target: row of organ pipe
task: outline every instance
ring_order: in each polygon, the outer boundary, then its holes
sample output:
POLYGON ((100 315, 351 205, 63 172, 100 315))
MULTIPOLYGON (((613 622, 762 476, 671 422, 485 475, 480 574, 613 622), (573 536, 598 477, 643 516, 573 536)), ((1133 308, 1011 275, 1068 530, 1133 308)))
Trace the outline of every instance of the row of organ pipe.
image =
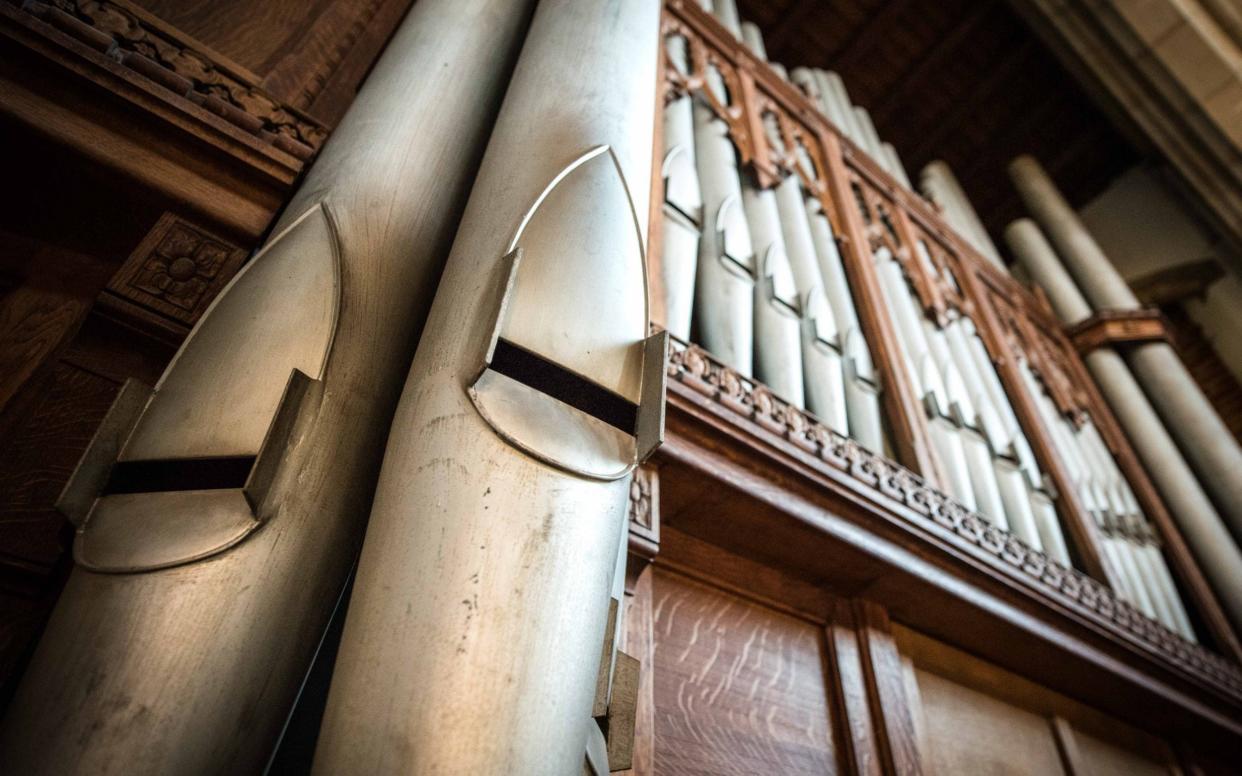
MULTIPOLYGON (((665 108, 663 173, 665 189, 662 271, 668 331, 687 340, 694 329, 698 342, 739 372, 764 382, 785 399, 818 415, 829 427, 875 451, 884 451, 878 381, 829 221, 818 200, 807 196, 798 175, 790 175, 776 188, 763 189, 739 168, 737 153, 726 124, 701 95, 677 95, 665 108)), ((687 42, 675 34, 665 42, 671 67, 689 71, 687 42)), ((709 67, 706 87, 718 104, 727 105, 731 97, 719 73, 709 67)), ((820 174, 807 159, 801 165, 808 175, 820 174)), ((770 125, 770 141, 781 141, 770 125)))
MULTIPOLYGON (((1065 565, 1071 562, 1051 493, 983 343, 970 317, 954 310, 943 327, 925 314, 900 264, 886 246, 873 251, 884 298, 892 315, 908 377, 921 399, 927 416, 930 440, 944 469, 945 487, 951 495, 989 521, 1065 565)), ((921 260, 929 262, 924 244, 914 246, 921 260)))
POLYGON ((1050 429, 1057 454, 1065 461, 1080 500, 1100 530, 1105 567, 1115 592, 1147 615, 1193 641, 1195 637, 1188 616, 1156 538, 1156 532, 1144 514, 1133 491, 1119 469, 1098 430, 1089 418, 1076 425, 1058 411, 1050 397, 1042 390, 1028 364, 1019 363, 1021 373, 1037 403, 1044 425, 1050 429))
MULTIPOLYGON (((817 415, 827 426, 877 452, 885 451, 878 381, 830 221, 817 197, 809 196, 799 174, 789 174, 776 186, 763 189, 741 165, 727 125, 710 103, 728 107, 733 98, 719 72, 709 62, 704 94, 676 93, 664 108, 662 173, 665 191, 661 266, 668 331, 684 340, 694 339, 729 366, 766 384, 784 399, 817 415)), ((893 319, 908 376, 922 400, 947 491, 980 516, 1067 566, 1071 561, 1050 482, 1041 469, 975 324, 967 314, 952 308, 942 324, 925 313, 899 260, 883 245, 872 252, 885 303, 893 319)), ((1019 368, 1053 437, 1055 448, 1072 472, 1077 493, 1101 531, 1106 571, 1118 596, 1191 640, 1193 631, 1153 529, 1091 420, 1077 426, 1058 411, 1027 362, 1019 368)), ((844 135, 907 188, 911 183, 893 145, 881 141, 865 109, 853 105, 838 73, 795 67, 790 79, 844 135)), ((948 166, 934 161, 919 175, 922 194, 937 205, 946 221, 986 259, 1005 270, 1000 254, 948 166)), ((733 0, 700 1, 761 60, 767 57, 758 28, 739 19, 733 0)), ((766 116, 767 140, 778 155, 793 154, 803 174, 813 181, 822 173, 796 143, 790 149, 773 116, 766 116)), ((664 40, 668 65, 688 77, 691 69, 687 39, 673 32, 664 40)), ((926 244, 915 244, 915 259, 933 268, 926 244)))

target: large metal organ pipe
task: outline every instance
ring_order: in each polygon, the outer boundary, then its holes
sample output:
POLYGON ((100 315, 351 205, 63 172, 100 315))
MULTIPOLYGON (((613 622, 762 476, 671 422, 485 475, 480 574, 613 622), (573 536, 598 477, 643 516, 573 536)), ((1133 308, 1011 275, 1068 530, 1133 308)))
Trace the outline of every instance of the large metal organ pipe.
POLYGON ((611 707, 618 566, 624 551, 632 470, 654 449, 662 433, 666 334, 649 335, 645 265, 661 3, 657 0, 542 0, 536 11, 465 210, 392 425, 315 756, 315 773, 489 773, 550 774, 608 773, 611 764, 600 761, 603 736, 596 719, 611 707))
POLYGON ((60 503, 78 526, 75 567, 9 710, 0 745, 0 772, 15 774, 153 774, 258 773, 269 759, 357 554, 395 405, 459 217, 535 3, 510 0, 421 0, 404 19, 273 230, 273 237, 222 292, 185 341, 152 393, 131 385, 124 389, 60 503), (171 474, 160 491, 135 493, 106 484, 122 471, 148 488, 151 468, 171 474), (201 462, 224 455, 246 466, 234 472, 217 470, 204 491, 201 462))
MULTIPOLYGON (((1242 625, 1242 554, 1219 514, 1122 358, 1112 348, 1099 348, 1087 354, 1085 362, 1181 530, 1233 622, 1242 625)), ((1075 324, 1091 316, 1090 306, 1059 259, 1052 245, 1033 221, 1022 219, 1007 227, 1005 238, 1015 255, 1032 277, 1047 293, 1055 311, 1064 324, 1075 324)), ((1168 569, 1151 563, 1152 550, 1148 541, 1143 552, 1159 577, 1164 577, 1168 569)), ((1161 586, 1167 591, 1175 591, 1171 581, 1161 580, 1161 586)))

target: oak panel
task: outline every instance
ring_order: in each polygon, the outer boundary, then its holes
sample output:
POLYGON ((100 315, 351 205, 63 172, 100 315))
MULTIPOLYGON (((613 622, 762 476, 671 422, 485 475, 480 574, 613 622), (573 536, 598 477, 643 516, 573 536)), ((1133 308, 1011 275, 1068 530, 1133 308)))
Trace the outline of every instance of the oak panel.
POLYGON ((915 672, 927 727, 926 756, 934 773, 951 774, 963 773, 1014 776, 1027 774, 1034 776, 1063 773, 1056 743, 1046 718, 916 667, 915 672))
POLYGON ((657 567, 654 579, 654 606, 655 772, 661 774, 821 774, 837 772, 823 671, 824 645, 820 630, 811 624, 657 567))
POLYGON ((1141 753, 1076 730, 1075 737, 1078 748, 1088 772, 1096 776, 1158 776, 1162 774, 1166 776, 1172 772, 1168 766, 1141 753))

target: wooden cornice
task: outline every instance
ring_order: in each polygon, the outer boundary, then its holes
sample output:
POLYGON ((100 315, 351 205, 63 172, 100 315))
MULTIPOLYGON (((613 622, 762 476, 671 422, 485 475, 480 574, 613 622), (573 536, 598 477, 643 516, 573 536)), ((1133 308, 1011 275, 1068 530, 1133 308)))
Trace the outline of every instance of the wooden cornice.
POLYGON ((279 150, 303 162, 311 158, 328 133, 325 126, 262 90, 258 77, 214 51, 124 0, 101 0, 94 2, 60 0, 19 2, 6 0, 8 6, 24 16, 47 25, 29 24, 54 40, 53 29, 192 104, 197 105, 279 150))
POLYGON ((77 0, 0 0, 0 112, 79 154, 163 196, 181 209, 201 214, 207 224, 245 242, 260 237, 329 131, 322 123, 264 92, 254 75, 123 0, 85 3, 77 0))
MULTIPOLYGON (((842 593, 878 597, 905 625, 926 630, 1007 666, 1053 651, 1087 661, 1129 684, 1237 736, 1242 734, 1242 668, 1143 615, 1093 578, 1059 564, 981 518, 901 466, 831 431, 814 417, 774 396, 766 387, 721 364, 697 346, 674 342, 669 364, 669 438, 663 451, 662 488, 678 490, 677 466, 688 467, 752 498, 758 506, 731 510, 728 518, 694 507, 663 518, 667 524, 832 587, 839 572, 842 593), (876 568, 864 576, 874 580, 859 588, 856 554, 867 555, 876 568), (930 582, 938 589, 934 605, 916 593, 930 582), (987 642, 986 633, 1007 632, 1008 645, 987 642), (1014 637, 1016 631, 1040 641, 1038 646, 1014 637), (955 634, 943 630, 946 619, 961 627, 955 634)), ((1043 666, 1052 681, 1059 667, 1043 666)))
POLYGON ((1066 332, 1078 353, 1083 356, 1098 348, 1116 345, 1170 340, 1165 319, 1158 309, 1146 308, 1135 310, 1101 310, 1085 320, 1066 328, 1066 332))

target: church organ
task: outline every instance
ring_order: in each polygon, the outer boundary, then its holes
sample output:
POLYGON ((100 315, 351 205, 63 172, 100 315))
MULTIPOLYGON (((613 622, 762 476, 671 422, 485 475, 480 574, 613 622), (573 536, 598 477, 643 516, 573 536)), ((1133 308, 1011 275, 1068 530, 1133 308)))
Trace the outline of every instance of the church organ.
MULTIPOLYGON (((770 62, 761 28, 744 20, 732 0, 453 2, 377 3, 354 23, 390 25, 371 46, 374 67, 352 65, 358 96, 339 84, 311 101, 222 61, 214 71, 266 99, 224 100, 115 28, 115 8, 133 29, 209 58, 216 54, 145 10, 116 3, 3 3, 7 47, 42 57, 52 45, 124 77, 252 154, 267 154, 286 168, 233 203, 127 172, 130 187, 152 188, 240 246, 201 309, 159 335, 180 348, 159 378, 127 382, 64 488, 58 507, 75 523, 74 567, 30 658, 16 669, 0 738, 0 766, 15 773, 306 772, 331 773, 1028 773, 1227 772, 1242 736, 1242 573, 1229 464, 1240 452, 1165 342, 1161 319, 1142 310, 1036 161, 1020 159, 1011 172, 1031 215, 1006 229, 1003 252, 948 164, 909 170, 838 72, 770 62), (224 458, 244 467, 226 483, 224 458)), ((156 326, 114 282, 98 292, 132 331, 156 326)), ((4 110, 13 124, 65 121, 25 100, 4 110)), ((205 174, 209 178, 254 176, 246 165, 205 174)))

